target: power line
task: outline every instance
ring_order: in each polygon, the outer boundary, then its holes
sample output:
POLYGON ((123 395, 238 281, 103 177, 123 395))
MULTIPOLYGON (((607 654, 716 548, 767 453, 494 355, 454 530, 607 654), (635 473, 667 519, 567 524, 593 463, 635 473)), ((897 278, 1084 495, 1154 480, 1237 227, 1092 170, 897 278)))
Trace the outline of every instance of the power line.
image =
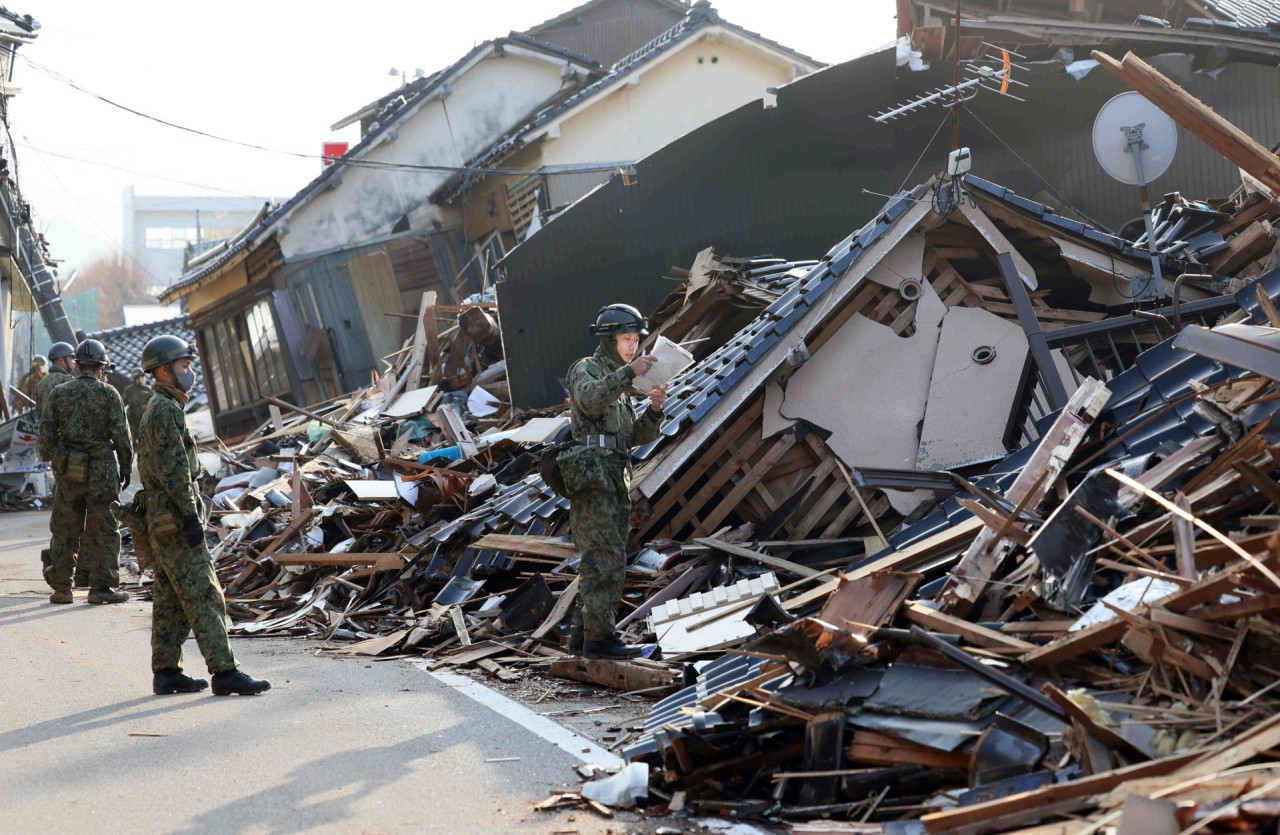
POLYGON ((21 147, 28 148, 39 154, 56 157, 89 165, 117 171, 151 179, 190 186, 216 192, 245 197, 258 197, 259 195, 250 194, 232 189, 217 187, 199 183, 155 174, 70 155, 35 146, 25 142, 17 144, 21 147))
MULTIPOLYGON (((363 168, 398 171, 420 171, 465 174, 527 175, 538 172, 532 170, 383 162, 374 160, 347 158, 335 158, 322 155, 280 149, 218 135, 199 129, 179 124, 120 103, 87 88, 56 70, 37 61, 22 53, 16 54, 44 74, 84 94, 132 115, 184 132, 244 148, 302 159, 340 162, 346 166, 363 168)), ((618 170, 616 164, 575 169, 581 172, 618 170)))
POLYGON ((158 284, 164 283, 148 270, 145 265, 132 254, 118 244, 114 244, 113 236, 102 227, 91 214, 78 200, 70 189, 63 183, 54 170, 43 157, 43 152, 31 146, 24 146, 32 149, 57 183, 67 194, 72 201, 81 211, 94 227, 103 234, 109 243, 113 243, 118 251, 129 259, 151 279, 153 283, 158 284))

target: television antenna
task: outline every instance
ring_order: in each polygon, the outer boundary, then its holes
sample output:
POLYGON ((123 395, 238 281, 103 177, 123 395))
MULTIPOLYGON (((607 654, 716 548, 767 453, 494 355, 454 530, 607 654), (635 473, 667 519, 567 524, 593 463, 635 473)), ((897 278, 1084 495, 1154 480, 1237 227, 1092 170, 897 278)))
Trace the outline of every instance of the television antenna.
POLYGON ((1025 100, 1009 92, 1011 86, 1028 87, 1026 83, 1014 78, 1015 71, 1026 70, 1024 66, 1015 62, 1013 58, 1025 60, 1024 56, 1010 50, 987 43, 982 43, 985 50, 982 57, 959 62, 960 68, 972 77, 964 81, 937 89, 870 117, 877 123, 883 123, 934 104, 947 108, 955 108, 973 99, 984 89, 1020 102, 1025 100))
POLYGON ((1147 184, 1162 176, 1171 165, 1177 148, 1177 129, 1172 119, 1138 92, 1130 91, 1115 96, 1102 107, 1095 119, 1092 134, 1093 150, 1100 165, 1109 176, 1125 184, 1138 186, 1145 228, 1145 238, 1152 265, 1152 276, 1130 278, 1132 299, 1136 302, 1149 298, 1164 298, 1164 285, 1152 220, 1152 208, 1147 184), (1146 282, 1140 287, 1136 286, 1139 281, 1146 282))

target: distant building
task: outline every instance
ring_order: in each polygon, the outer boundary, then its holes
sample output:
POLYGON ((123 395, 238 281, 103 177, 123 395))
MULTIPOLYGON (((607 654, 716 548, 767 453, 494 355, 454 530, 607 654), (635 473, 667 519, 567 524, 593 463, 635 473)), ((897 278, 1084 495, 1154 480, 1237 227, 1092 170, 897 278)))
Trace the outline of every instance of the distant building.
POLYGON ((156 286, 167 287, 183 274, 185 252, 189 246, 200 252, 207 243, 232 236, 254 218, 266 198, 207 196, 138 196, 131 185, 123 193, 123 242, 130 255, 140 262, 156 286))

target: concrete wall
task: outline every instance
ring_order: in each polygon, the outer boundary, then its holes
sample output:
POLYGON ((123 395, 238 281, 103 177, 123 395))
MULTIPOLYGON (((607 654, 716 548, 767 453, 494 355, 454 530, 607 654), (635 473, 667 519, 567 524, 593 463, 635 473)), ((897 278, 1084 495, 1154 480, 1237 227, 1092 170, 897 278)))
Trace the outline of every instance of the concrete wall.
POLYGON ((181 277, 185 242, 194 243, 197 218, 203 241, 235 234, 251 221, 267 198, 247 198, 204 196, 138 196, 131 185, 122 194, 122 239, 129 252, 149 273, 148 281, 165 286, 181 277), (170 247, 148 246, 148 229, 163 230, 192 230, 181 235, 169 235, 170 247))
POLYGON ((727 33, 714 30, 680 45, 649 67, 641 67, 625 79, 619 88, 580 112, 565 118, 559 128, 559 137, 543 140, 542 165, 555 165, 640 159, 696 128, 723 115, 748 102, 762 98, 766 88, 782 86, 795 78, 792 65, 748 46, 727 33))
MULTIPOLYGON (((452 81, 452 93, 446 98, 435 97, 397 125, 393 141, 383 140, 362 157, 369 160, 424 165, 460 165, 498 138, 562 87, 563 61, 528 57, 509 45, 504 55, 487 55, 452 81)), ((288 230, 280 240, 286 260, 343 246, 388 233, 405 214, 414 228, 436 221, 455 221, 427 202, 430 193, 453 175, 448 172, 391 171, 349 166, 340 172, 340 184, 311 199, 294 215, 286 218, 288 230)))

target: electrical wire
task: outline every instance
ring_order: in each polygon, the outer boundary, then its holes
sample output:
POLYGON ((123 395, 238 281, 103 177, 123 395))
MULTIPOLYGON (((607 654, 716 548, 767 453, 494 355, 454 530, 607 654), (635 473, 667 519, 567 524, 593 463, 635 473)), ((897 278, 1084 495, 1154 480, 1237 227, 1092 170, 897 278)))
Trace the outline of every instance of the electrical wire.
POLYGON ((27 148, 38 154, 55 157, 84 164, 121 172, 155 180, 190 186, 215 192, 255 198, 259 196, 231 189, 212 186, 200 183, 164 176, 143 171, 123 167, 54 151, 25 143, 17 143, 20 147, 27 148))
POLYGON ((1046 186, 1048 190, 1079 216, 1094 226, 1111 233, 1111 228, 1091 217, 1076 206, 1046 178, 1015 150, 993 129, 984 122, 970 107, 967 112, 1020 162, 1046 186))
MULTIPOLYGON (((32 149, 53 178, 90 222, 109 241, 113 241, 112 235, 105 230, 92 215, 79 201, 74 194, 57 175, 53 168, 44 158, 42 152, 37 149, 32 149)), ((114 244, 115 248, 138 267, 155 284, 162 284, 166 283, 159 279, 140 261, 131 253, 118 244, 114 244)))
MULTIPOLYGON (((87 88, 65 75, 19 52, 17 56, 26 61, 35 69, 89 97, 130 114, 177 130, 239 147, 302 159, 328 161, 336 158, 321 155, 276 148, 222 136, 167 120, 121 103, 87 88)), ((466 174, 470 173, 508 175, 525 175, 538 172, 531 170, 385 162, 374 160, 349 158, 345 156, 339 159, 344 166, 395 171, 421 171, 466 174)), ((578 173, 613 171, 618 169, 617 164, 574 169, 578 173)))
POLYGON ((947 122, 950 117, 950 113, 946 113, 937 128, 900 185, 897 192, 902 192, 908 182, 938 136, 942 128, 947 122))

